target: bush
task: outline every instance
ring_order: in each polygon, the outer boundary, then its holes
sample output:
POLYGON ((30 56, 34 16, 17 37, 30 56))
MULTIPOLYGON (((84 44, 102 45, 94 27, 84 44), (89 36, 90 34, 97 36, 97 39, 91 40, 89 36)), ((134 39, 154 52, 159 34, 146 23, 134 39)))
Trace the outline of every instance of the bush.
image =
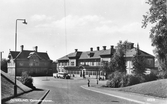
POLYGON ((21 81, 22 83, 28 87, 33 88, 31 89, 36 89, 35 85, 34 87, 33 84, 33 80, 31 76, 30 77, 26 71, 24 72, 22 72, 21 81))
POLYGON ((124 87, 128 86, 129 79, 129 75, 125 75, 127 74, 123 75, 121 80, 120 83, 120 87, 124 87))
POLYGON ((167 71, 162 70, 162 71, 159 72, 157 76, 159 79, 163 79, 167 78, 167 71))
POLYGON ((149 81, 153 81, 158 79, 158 77, 156 73, 151 73, 147 75, 145 75, 145 82, 149 81))
POLYGON ((116 71, 114 72, 113 73, 109 75, 108 79, 110 80, 108 82, 107 80, 107 85, 108 87, 117 88, 122 86, 122 83, 121 83, 124 77, 122 76, 125 76, 125 73, 116 71))
POLYGON ((145 78, 144 75, 126 75, 126 73, 124 73, 116 71, 116 72, 113 73, 109 75, 109 79, 106 84, 108 88, 109 87, 116 88, 120 87, 124 87, 133 85, 138 84, 144 82, 145 82, 145 78))
POLYGON ((130 86, 133 85, 138 84, 142 81, 140 81, 140 77, 139 76, 129 75, 127 77, 127 81, 126 86, 130 86))

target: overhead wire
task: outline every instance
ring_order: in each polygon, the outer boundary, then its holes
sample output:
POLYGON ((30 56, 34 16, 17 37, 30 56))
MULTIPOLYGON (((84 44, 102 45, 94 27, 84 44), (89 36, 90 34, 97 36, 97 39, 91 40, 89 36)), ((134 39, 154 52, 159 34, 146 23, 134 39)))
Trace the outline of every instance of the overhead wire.
POLYGON ((66 18, 66 0, 64 0, 64 17, 65 21, 63 22, 65 22, 64 26, 65 36, 65 43, 66 53, 67 55, 67 32, 66 25, 67 27, 66 23, 67 25, 66 18))
MULTIPOLYGON (((65 33, 64 31, 65 35, 65 44, 66 56, 67 54, 67 27, 66 14, 66 0, 64 0, 64 21, 65 19, 64 24, 64 29, 65 33)), ((67 88, 67 95, 68 99, 65 100, 70 100, 69 99, 69 95, 68 97, 69 93, 69 81, 67 79, 67 83, 66 83, 68 87, 67 88)), ((69 101, 65 101, 67 102, 69 101)))

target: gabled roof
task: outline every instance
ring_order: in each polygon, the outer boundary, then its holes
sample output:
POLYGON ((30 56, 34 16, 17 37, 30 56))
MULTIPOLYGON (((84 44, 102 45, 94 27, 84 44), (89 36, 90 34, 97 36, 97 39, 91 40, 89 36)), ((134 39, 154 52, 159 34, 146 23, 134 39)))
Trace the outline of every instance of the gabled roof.
POLYGON ((78 52, 74 52, 62 57, 58 59, 58 61, 65 60, 69 60, 69 58, 74 57, 78 57, 80 59, 97 59, 101 58, 101 56, 107 55, 111 55, 111 49, 108 49, 104 50, 100 50, 92 51, 78 52))
POLYGON ((66 55, 58 59, 59 61, 64 60, 69 60, 68 55, 66 55))
POLYGON ((69 59, 71 57, 76 57, 77 58, 78 56, 79 58, 82 52, 78 51, 73 53, 72 53, 68 55, 69 59))
MULTIPOLYGON (((107 49, 105 50, 101 50, 89 51, 81 52, 80 56, 79 54, 76 53, 78 52, 74 52, 62 57, 59 59, 58 60, 58 61, 63 60, 61 61, 65 60, 66 60, 66 61, 70 59, 70 57, 77 57, 75 56, 80 57, 77 59, 99 59, 103 57, 104 55, 104 57, 107 56, 112 55, 110 54, 115 52, 115 48, 112 53, 111 50, 112 49, 107 49)), ((134 57, 137 53, 137 48, 135 47, 131 48, 133 49, 128 49, 127 48, 125 57, 134 57)), ((139 50, 140 56, 150 57, 154 57, 154 56, 145 52, 141 50, 139 50)))
POLYGON ((20 52, 16 51, 10 51, 10 55, 11 55, 14 60, 16 57, 20 52))
POLYGON ((76 58, 81 57, 79 56, 83 53, 79 51, 76 52, 74 52, 64 56, 58 59, 59 61, 62 60, 69 60, 69 58, 73 58, 71 57, 76 58))
POLYGON ((154 56, 141 50, 139 50, 140 56, 153 57, 154 57, 154 56))
POLYGON ((20 52, 18 51, 10 51, 10 55, 11 55, 13 59, 17 59, 15 58, 20 59, 28 59, 31 53, 34 52, 35 52, 40 59, 46 60, 50 60, 50 59, 47 53, 43 52, 39 52, 28 50, 24 50, 20 52))
POLYGON ((83 52, 80 57, 79 59, 97 59, 102 57, 100 56, 106 55, 110 55, 111 49, 109 49, 105 50, 91 51, 83 52), (93 56, 90 56, 91 53, 93 53, 93 56))
MULTIPOLYGON (((126 54, 125 57, 134 57, 137 53, 137 48, 134 48, 126 50, 126 54)), ((145 52, 141 50, 139 50, 139 55, 141 56, 150 57, 154 57, 154 56, 145 52)))

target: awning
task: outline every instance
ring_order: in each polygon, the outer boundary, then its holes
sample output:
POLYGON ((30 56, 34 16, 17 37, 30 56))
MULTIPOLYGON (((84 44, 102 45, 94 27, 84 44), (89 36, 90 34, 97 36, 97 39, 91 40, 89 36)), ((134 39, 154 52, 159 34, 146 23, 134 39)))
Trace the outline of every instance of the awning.
POLYGON ((67 66, 69 67, 64 67, 65 70, 72 71, 79 71, 83 69, 86 69, 86 71, 96 71, 100 70, 100 66, 67 66))

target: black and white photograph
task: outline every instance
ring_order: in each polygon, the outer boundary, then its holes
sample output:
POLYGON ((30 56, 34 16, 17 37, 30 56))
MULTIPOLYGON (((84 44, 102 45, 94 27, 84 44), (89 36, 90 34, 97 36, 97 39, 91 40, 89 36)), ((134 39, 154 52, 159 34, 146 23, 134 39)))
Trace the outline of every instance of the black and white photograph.
POLYGON ((167 104, 167 0, 0 0, 0 69, 1 74, 0 81, 1 104, 167 104))

